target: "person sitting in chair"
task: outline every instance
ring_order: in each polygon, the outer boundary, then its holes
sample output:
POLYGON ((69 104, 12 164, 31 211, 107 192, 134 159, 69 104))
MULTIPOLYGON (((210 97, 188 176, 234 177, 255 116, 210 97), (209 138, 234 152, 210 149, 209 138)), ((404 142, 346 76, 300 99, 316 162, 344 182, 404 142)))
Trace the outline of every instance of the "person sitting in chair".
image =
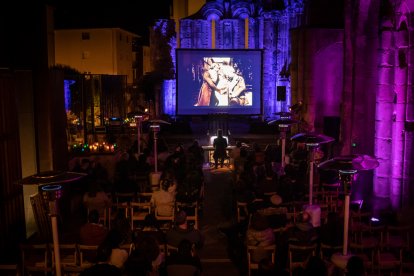
POLYGON ((226 147, 228 146, 226 138, 223 137, 223 133, 221 129, 218 129, 217 132, 217 138, 215 138, 213 142, 214 152, 213 157, 215 161, 215 167, 217 170, 218 166, 218 162, 220 158, 220 161, 221 167, 223 167, 224 161, 227 157, 226 147))

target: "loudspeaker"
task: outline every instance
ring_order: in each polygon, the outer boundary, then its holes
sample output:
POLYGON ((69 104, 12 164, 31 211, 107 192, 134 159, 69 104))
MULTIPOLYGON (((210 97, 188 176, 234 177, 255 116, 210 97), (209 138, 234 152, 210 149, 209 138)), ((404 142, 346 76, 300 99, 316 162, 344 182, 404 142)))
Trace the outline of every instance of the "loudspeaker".
POLYGON ((277 101, 286 101, 286 86, 277 86, 277 101))
POLYGON ((335 138, 336 141, 339 141, 340 127, 340 117, 338 116, 325 116, 324 118, 323 133, 328 136, 335 138))

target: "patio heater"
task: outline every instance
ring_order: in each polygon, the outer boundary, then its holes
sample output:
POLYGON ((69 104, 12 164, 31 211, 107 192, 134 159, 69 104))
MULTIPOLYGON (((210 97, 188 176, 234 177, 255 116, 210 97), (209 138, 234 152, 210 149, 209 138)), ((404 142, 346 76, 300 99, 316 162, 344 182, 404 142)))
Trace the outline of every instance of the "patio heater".
POLYGON ((318 168, 322 170, 332 170, 338 172, 340 183, 343 188, 345 197, 344 208, 344 223, 343 250, 342 254, 340 253, 333 254, 331 259, 333 263, 339 267, 344 269, 350 256, 348 253, 348 243, 349 221, 350 198, 353 181, 356 174, 360 171, 365 171, 372 170, 378 167, 379 163, 376 158, 367 155, 353 154, 354 155, 336 157, 319 164, 318 168))
POLYGON ((170 125, 170 123, 166 121, 158 119, 154 119, 149 121, 151 123, 150 128, 153 132, 154 146, 153 150, 154 154, 154 171, 151 175, 151 185, 153 190, 158 190, 159 188, 159 182, 161 175, 162 174, 158 172, 158 151, 157 153, 158 147, 158 141, 157 143, 158 137, 158 133, 160 132, 161 128, 160 124, 166 124, 170 125))
POLYGON ((335 139, 331 137, 320 134, 314 133, 300 133, 291 137, 291 140, 296 142, 305 144, 309 153, 309 205, 312 205, 313 195, 314 166, 315 158, 315 150, 322 144, 333 142, 335 139))
POLYGON ((31 186, 33 185, 38 186, 38 192, 47 204, 40 204, 46 208, 41 208, 42 215, 36 212, 35 216, 38 229, 41 233, 39 234, 44 238, 50 238, 50 229, 48 228, 51 226, 52 237, 53 241, 56 275, 61 276, 60 256, 59 249, 59 238, 57 216, 59 216, 58 201, 61 197, 65 186, 86 176, 87 174, 82 173, 58 171, 46 171, 21 179, 18 183, 24 186, 31 186), (46 219, 42 220, 46 216, 50 218, 50 226, 48 224, 46 219))
POLYGON ((141 153, 141 147, 140 143, 141 139, 141 134, 142 130, 141 123, 143 120, 143 115, 136 115, 134 116, 137 128, 137 153, 139 157, 141 153))
POLYGON ((280 175, 284 175, 285 160, 286 150, 286 134, 292 124, 298 123, 298 121, 296 120, 292 120, 291 117, 291 113, 287 112, 277 112, 279 113, 275 113, 275 115, 279 115, 281 117, 279 119, 268 122, 268 126, 269 125, 277 124, 280 131, 281 145, 281 162, 280 175))

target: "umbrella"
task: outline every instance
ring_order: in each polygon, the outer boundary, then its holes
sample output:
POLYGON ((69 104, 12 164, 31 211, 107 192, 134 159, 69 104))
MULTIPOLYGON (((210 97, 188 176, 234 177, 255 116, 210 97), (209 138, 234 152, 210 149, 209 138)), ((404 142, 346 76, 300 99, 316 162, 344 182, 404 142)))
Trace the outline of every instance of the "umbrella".
POLYGON ((172 124, 164 120, 158 119, 153 119, 148 121, 153 124, 167 124, 169 125, 172 124))
POLYGON ((294 141, 301 143, 310 144, 320 144, 332 142, 335 140, 334 138, 320 134, 314 133, 300 133, 291 137, 291 140, 294 141))
POLYGON ((331 159, 323 162, 318 165, 318 168, 324 170, 348 171, 362 171, 375 169, 380 165, 377 159, 368 155, 358 154, 351 154, 353 155, 341 156, 331 159))
POLYGON ((44 185, 68 183, 74 181, 78 180, 87 175, 88 174, 82 173, 73 172, 59 171, 46 171, 30 176, 26 177, 18 181, 19 184, 24 185, 44 185))
POLYGON ((272 124, 283 125, 289 125, 294 124, 299 122, 298 120, 294 120, 289 118, 280 118, 282 119, 273 120, 268 122, 268 125, 274 125, 272 124))
POLYGON ((282 112, 277 112, 273 114, 276 115, 277 115, 281 117, 288 117, 292 116, 292 113, 288 112, 286 112, 280 111, 282 112))

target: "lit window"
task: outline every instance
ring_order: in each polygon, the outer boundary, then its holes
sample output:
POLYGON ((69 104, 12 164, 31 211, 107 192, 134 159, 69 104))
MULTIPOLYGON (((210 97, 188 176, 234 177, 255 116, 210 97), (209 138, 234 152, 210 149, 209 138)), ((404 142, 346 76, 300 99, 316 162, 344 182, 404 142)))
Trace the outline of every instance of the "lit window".
POLYGON ((90 56, 90 52, 88 51, 84 51, 82 54, 82 59, 88 59, 90 56))
POLYGON ((82 32, 82 40, 90 40, 90 33, 88 32, 82 32))

